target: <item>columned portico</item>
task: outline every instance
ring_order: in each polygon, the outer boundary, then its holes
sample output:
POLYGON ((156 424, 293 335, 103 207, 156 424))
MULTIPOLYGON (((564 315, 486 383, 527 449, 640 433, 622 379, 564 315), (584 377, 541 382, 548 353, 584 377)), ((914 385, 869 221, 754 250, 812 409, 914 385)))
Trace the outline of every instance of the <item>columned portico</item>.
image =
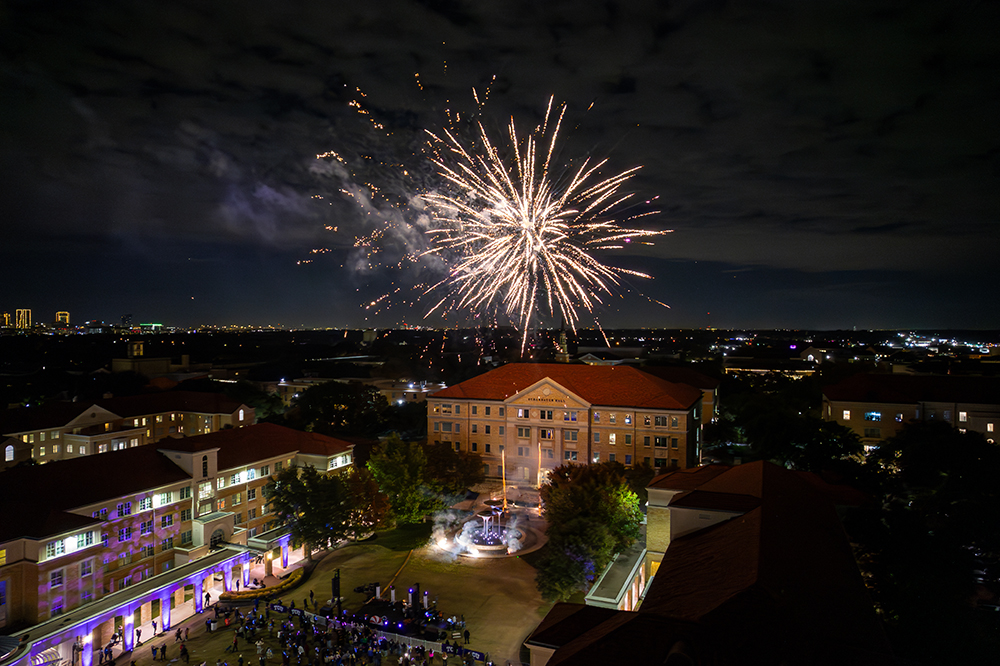
POLYGON ((135 648, 135 611, 153 601, 158 601, 160 608, 160 625, 165 632, 174 624, 171 611, 171 600, 187 586, 192 584, 196 592, 191 609, 199 612, 204 609, 203 596, 206 591, 205 579, 211 580, 213 571, 228 572, 224 579, 231 585, 233 567, 249 562, 253 554, 242 549, 225 547, 204 557, 110 594, 87 605, 57 616, 13 636, 25 644, 12 658, 4 662, 4 666, 28 666, 63 661, 73 664, 75 660, 73 647, 78 641, 82 647, 78 663, 82 666, 94 666, 94 652, 103 648, 103 643, 115 628, 116 618, 120 618, 125 650, 135 648))

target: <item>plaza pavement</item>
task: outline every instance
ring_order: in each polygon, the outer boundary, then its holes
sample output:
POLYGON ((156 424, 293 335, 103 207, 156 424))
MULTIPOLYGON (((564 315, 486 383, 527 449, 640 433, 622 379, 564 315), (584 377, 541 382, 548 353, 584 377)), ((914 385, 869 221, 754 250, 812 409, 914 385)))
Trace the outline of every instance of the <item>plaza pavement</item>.
MULTIPOLYGON (((376 540, 342 547, 323 555, 308 581, 282 598, 286 604, 294 600, 299 608, 312 590, 320 607, 331 598, 331 580, 335 570, 340 568, 344 609, 356 610, 364 602, 364 595, 353 591, 356 586, 378 581, 385 591, 382 598, 388 598, 388 585, 394 581, 398 599, 402 599, 408 587, 418 582, 446 616, 464 617, 471 636, 469 648, 488 653, 497 666, 520 663, 522 643, 551 608, 551 604, 543 601, 535 586, 535 569, 519 558, 485 559, 450 556, 432 545, 411 552, 390 550, 377 544, 376 540)), ((257 666, 257 655, 253 644, 240 641, 241 650, 234 655, 224 652, 234 638, 232 629, 208 633, 204 620, 215 616, 211 609, 176 623, 167 634, 160 634, 151 640, 145 630, 141 647, 117 657, 117 666, 128 666, 133 659, 137 666, 153 666, 150 647, 167 644, 167 662, 179 661, 179 646, 173 635, 177 627, 190 629, 190 639, 186 644, 190 654, 190 663, 197 666, 204 662, 211 666, 220 658, 230 666, 236 666, 239 655, 243 654, 245 666, 257 666)), ((544 530, 544 522, 536 515, 528 520, 528 526, 540 535, 544 530)), ((264 631, 264 643, 280 656, 276 638, 269 638, 264 631)), ((277 656, 269 663, 274 666, 281 663, 277 656)), ((543 536, 534 546, 539 548, 545 540, 543 536)), ((440 658, 435 656, 434 665, 441 664, 440 658)), ((272 613, 272 618, 283 618, 281 614, 272 613)))

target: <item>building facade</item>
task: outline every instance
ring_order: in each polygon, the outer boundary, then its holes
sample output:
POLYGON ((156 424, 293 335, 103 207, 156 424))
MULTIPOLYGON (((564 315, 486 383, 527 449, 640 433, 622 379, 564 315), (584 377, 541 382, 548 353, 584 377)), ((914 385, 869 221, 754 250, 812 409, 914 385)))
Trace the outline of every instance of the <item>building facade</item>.
POLYGON ((87 456, 47 465, 16 468, 4 472, 0 486, 0 506, 6 519, 0 524, 0 626, 30 626, 84 606, 186 564, 203 559, 225 544, 255 556, 266 554, 287 564, 288 531, 268 513, 263 491, 271 476, 290 464, 311 465, 325 471, 338 471, 352 464, 353 444, 319 434, 305 433, 270 424, 164 441, 158 446, 126 448, 100 456, 87 456))
POLYGON ((867 447, 875 446, 879 441, 897 435, 908 422, 945 422, 958 429, 982 433, 989 441, 995 441, 1000 423, 1000 380, 990 377, 945 375, 937 376, 929 375, 875 374, 862 373, 823 389, 822 415, 824 419, 844 425, 854 431, 867 447))
POLYGON ((0 459, 0 470, 30 459, 43 463, 147 445, 171 437, 180 437, 214 432, 227 427, 238 428, 255 423, 255 412, 245 405, 219 394, 175 391, 86 402, 58 403, 42 407, 9 409, 0 414, 0 436, 7 438, 0 459))
POLYGON ((505 476, 509 481, 540 484, 549 470, 566 463, 619 462, 628 467, 642 463, 661 469, 697 465, 701 438, 701 391, 688 385, 669 382, 628 366, 600 366, 549 364, 509 364, 428 396, 428 441, 449 443, 456 451, 480 454, 487 477, 505 476))

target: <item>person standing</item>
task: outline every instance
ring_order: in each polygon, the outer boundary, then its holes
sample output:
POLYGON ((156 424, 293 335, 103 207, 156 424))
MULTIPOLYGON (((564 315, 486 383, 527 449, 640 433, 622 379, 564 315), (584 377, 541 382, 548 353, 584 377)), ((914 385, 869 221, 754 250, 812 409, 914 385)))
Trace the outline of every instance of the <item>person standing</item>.
POLYGON ((152 631, 154 636, 156 635, 157 627, 157 623, 155 620, 151 620, 152 627, 152 631))
POLYGON ((464 634, 464 640, 465 644, 469 644, 470 642, 470 631, 467 629, 465 629, 464 634))
POLYGON ((141 646, 141 635, 142 633, 141 628, 136 628, 135 632, 136 638, 136 647, 141 646))

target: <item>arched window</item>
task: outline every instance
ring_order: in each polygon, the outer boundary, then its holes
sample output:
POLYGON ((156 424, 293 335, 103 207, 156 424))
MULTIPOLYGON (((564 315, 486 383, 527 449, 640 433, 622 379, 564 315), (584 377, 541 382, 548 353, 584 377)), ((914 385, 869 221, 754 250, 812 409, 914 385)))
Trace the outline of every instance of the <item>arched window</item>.
POLYGON ((204 479, 208 476, 208 458, 206 454, 202 459, 202 473, 204 479))
POLYGON ((241 409, 239 411, 239 421, 241 421, 241 423, 244 419, 244 411, 245 410, 241 409))
POLYGON ((216 529, 211 536, 210 541, 210 547, 213 548, 217 547, 219 544, 225 540, 225 535, 222 529, 216 529))
POLYGON ((15 451, 13 445, 8 445, 5 449, 5 461, 10 462, 14 460, 15 451))

